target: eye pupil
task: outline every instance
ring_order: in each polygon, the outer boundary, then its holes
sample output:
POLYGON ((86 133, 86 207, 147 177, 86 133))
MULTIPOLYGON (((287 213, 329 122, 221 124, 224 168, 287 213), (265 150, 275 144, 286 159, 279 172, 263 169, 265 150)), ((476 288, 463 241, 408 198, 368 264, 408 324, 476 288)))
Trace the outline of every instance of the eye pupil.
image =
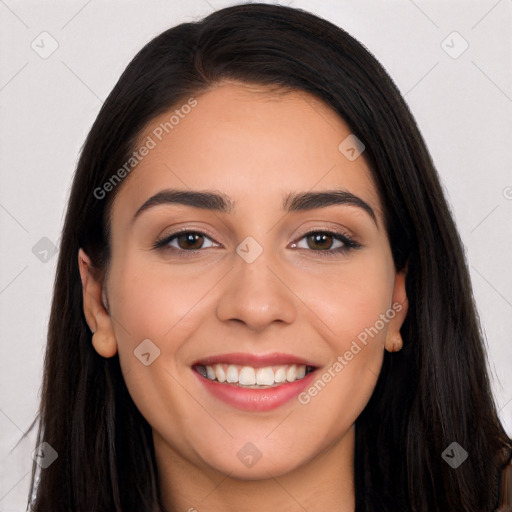
POLYGON ((203 236, 197 233, 186 233, 178 236, 178 245, 183 249, 200 249, 203 242, 203 236), (186 242, 183 245, 182 242, 186 242))
POLYGON ((308 239, 313 241, 313 244, 317 246, 318 247, 313 247, 308 243, 309 247, 315 249, 313 248, 328 249, 332 244, 332 235, 330 235, 323 233, 315 233, 317 234, 309 235, 308 239), (327 244, 327 248, 325 245, 326 240, 327 241, 331 242, 327 244))

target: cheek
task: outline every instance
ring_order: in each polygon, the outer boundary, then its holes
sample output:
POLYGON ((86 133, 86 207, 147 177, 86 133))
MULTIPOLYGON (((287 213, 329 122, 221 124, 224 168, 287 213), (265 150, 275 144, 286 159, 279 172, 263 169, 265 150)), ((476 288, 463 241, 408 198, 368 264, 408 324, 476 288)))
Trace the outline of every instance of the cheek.
MULTIPOLYGON (((163 262, 127 250, 123 259, 119 258, 113 265, 108 284, 111 309, 121 368, 132 397, 143 414, 150 414, 156 397, 173 387, 174 376, 183 377, 183 362, 188 340, 202 323, 205 317, 210 317, 214 306, 209 301, 208 291, 213 289, 222 275, 221 268, 208 271, 194 269, 192 264, 173 268, 163 262)), ((172 409, 179 406, 169 397, 162 401, 172 409)))
MULTIPOLYGON (((145 255, 131 254, 126 250, 126 256, 113 264, 108 284, 111 311, 121 367, 125 382, 132 398, 142 415, 153 424, 160 418, 161 410, 174 411, 183 411, 187 409, 182 403, 187 394, 175 392, 179 386, 177 382, 183 377, 176 370, 180 362, 180 350, 190 332, 198 321, 196 317, 194 307, 205 293, 205 289, 200 279, 193 280, 194 286, 190 286, 190 279, 185 272, 171 272, 160 262, 153 261, 145 255)), ((167 422, 167 429, 172 428, 179 430, 178 421, 167 422)))
POLYGON ((317 380, 303 395, 301 401, 304 405, 315 402, 314 409, 321 415, 324 408, 330 411, 335 403, 340 421, 354 421, 369 400, 374 388, 381 368, 384 351, 384 344, 390 320, 396 315, 392 308, 393 280, 394 272, 391 258, 376 257, 369 253, 356 259, 345 267, 340 266, 331 276, 330 280, 323 280, 321 293, 318 288, 312 291, 305 301, 317 315, 319 319, 318 325, 330 349, 331 358, 328 364, 320 370, 317 380))
POLYGON ((128 256, 117 263, 109 281, 109 286, 112 306, 112 313, 116 320, 115 325, 118 340, 130 344, 140 342, 146 338, 158 340, 167 339, 170 332, 179 324, 180 329, 187 324, 188 318, 196 305, 200 302, 206 291, 212 287, 218 279, 215 272, 204 272, 192 275, 192 269, 184 265, 171 271, 165 263, 141 256, 128 256))
POLYGON ((384 341, 387 330, 387 320, 383 324, 381 320, 391 306, 393 291, 394 274, 392 260, 382 256, 386 253, 368 253, 359 254, 345 266, 341 265, 329 274, 328 278, 323 278, 317 287, 303 287, 310 290, 306 301, 323 321, 329 329, 331 343, 338 352, 347 350, 347 345, 361 334, 360 338, 364 338, 364 333, 377 324, 378 333, 373 332, 372 338, 384 341))

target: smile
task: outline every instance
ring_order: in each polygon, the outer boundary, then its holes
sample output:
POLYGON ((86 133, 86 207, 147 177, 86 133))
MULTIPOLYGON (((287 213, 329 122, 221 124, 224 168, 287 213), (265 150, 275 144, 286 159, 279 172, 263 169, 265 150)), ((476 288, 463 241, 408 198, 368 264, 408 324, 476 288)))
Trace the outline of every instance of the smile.
POLYGON ((227 354, 211 357, 196 361, 191 367, 200 383, 209 395, 232 407, 248 411, 258 412, 271 410, 289 402, 311 383, 317 367, 305 360, 291 355, 273 353, 267 355, 245 354, 227 354))
POLYGON ((294 364, 288 365, 258 367, 236 365, 232 364, 216 364, 214 365, 199 365, 195 367, 196 371, 209 380, 246 387, 252 389, 263 389, 269 387, 274 387, 287 382, 292 382, 304 378, 306 374, 314 370, 311 366, 294 364))

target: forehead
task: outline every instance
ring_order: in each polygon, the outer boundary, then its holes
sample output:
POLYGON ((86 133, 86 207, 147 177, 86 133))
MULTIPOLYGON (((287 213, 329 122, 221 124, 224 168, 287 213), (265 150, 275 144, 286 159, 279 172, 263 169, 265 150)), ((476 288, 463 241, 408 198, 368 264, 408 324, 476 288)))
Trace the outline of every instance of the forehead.
POLYGON ((348 126, 335 112, 319 99, 302 91, 288 91, 259 86, 227 82, 199 95, 189 98, 153 119, 140 134, 137 148, 148 147, 128 176, 113 204, 113 222, 117 212, 128 214, 127 209, 136 210, 147 198, 165 188, 221 191, 233 199, 236 209, 244 205, 261 207, 264 203, 276 209, 281 206, 283 196, 288 192, 342 188, 361 196, 373 205, 377 215, 381 215, 379 199, 364 155, 354 160, 347 157, 339 146, 352 136, 348 126))

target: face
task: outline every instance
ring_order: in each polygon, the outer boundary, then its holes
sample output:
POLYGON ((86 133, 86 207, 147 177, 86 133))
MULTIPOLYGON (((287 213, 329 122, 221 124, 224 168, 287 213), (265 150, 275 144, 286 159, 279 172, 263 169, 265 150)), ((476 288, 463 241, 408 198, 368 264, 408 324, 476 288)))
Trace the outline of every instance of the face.
MULTIPOLYGON (((111 262, 101 289, 108 301, 108 315, 94 319, 93 307, 86 315, 103 337, 94 347, 105 356, 118 352, 125 382, 136 405, 151 426, 158 451, 208 471, 217 471, 244 479, 283 475, 353 441, 353 424, 371 397, 381 366, 384 352, 399 340, 399 331, 405 312, 404 275, 396 272, 383 222, 382 206, 367 163, 347 137, 352 134, 346 124, 322 102, 302 92, 274 93, 262 87, 225 83, 189 101, 190 108, 181 108, 169 129, 170 112, 155 118, 140 136, 140 145, 152 146, 125 181, 115 199, 111 213, 111 262)), ((83 283, 87 267, 82 261, 83 283)))

